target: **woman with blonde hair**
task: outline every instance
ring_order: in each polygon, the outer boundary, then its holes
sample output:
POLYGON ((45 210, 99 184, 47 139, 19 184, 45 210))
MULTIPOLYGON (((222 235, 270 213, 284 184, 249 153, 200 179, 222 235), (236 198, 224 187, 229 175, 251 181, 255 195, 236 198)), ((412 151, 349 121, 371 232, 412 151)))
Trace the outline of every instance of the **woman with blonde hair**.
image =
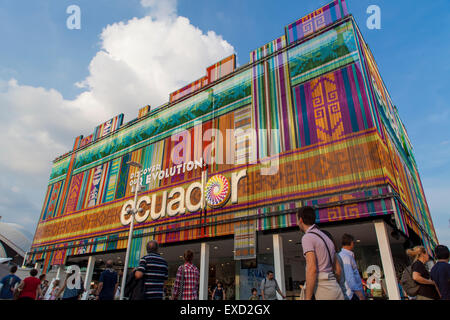
POLYGON ((414 261, 411 267, 413 280, 419 285, 419 289, 416 298, 418 300, 435 300, 441 298, 438 292, 434 281, 431 280, 430 275, 428 271, 425 266, 430 258, 427 252, 423 246, 417 246, 407 250, 406 254, 411 257, 414 261))

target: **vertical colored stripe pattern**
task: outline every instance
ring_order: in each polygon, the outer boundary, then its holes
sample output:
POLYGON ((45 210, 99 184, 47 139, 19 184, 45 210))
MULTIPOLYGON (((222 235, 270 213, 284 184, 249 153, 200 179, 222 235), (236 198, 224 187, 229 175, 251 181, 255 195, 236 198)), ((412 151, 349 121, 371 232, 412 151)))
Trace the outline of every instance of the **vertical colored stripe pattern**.
POLYGON ((285 32, 288 44, 291 44, 308 36, 348 15, 347 8, 345 0, 334 0, 334 1, 322 7, 285 27, 285 32))
POLYGON ((298 86, 293 89, 293 95, 294 105, 297 123, 297 136, 301 146, 305 146, 313 144, 325 142, 338 139, 350 133, 372 128, 373 126, 370 115, 367 98, 364 91, 361 72, 357 64, 352 65, 320 77, 304 84, 298 86))

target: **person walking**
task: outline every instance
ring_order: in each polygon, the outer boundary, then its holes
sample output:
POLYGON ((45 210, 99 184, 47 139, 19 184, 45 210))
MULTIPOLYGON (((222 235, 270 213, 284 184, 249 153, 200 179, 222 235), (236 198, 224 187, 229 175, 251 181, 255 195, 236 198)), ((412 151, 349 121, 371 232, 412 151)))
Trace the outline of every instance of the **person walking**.
POLYGON ((300 208, 297 212, 297 218, 299 229, 305 233, 302 239, 303 254, 306 260, 306 285, 305 300, 309 300, 313 299, 320 300, 344 300, 344 295, 338 283, 341 273, 341 269, 339 265, 335 247, 332 241, 315 225, 316 215, 314 209, 309 206, 300 208))
POLYGON ((49 287, 48 280, 46 280, 46 274, 42 274, 39 276, 41 292, 41 296, 37 298, 40 300, 43 300, 46 293, 49 287))
POLYGON ((199 288, 199 272, 198 268, 194 265, 192 263, 194 253, 190 250, 185 250, 184 257, 185 263, 179 267, 177 271, 176 278, 172 295, 172 300, 198 300, 199 288))
POLYGON ((118 276, 117 272, 113 268, 113 261, 109 259, 106 263, 106 269, 100 274, 99 283, 96 294, 97 300, 113 300, 119 284, 118 280, 118 276))
POLYGON ((449 254, 449 250, 447 246, 442 245, 438 245, 435 249, 435 255, 437 262, 433 267, 430 274, 432 279, 436 284, 438 289, 441 296, 441 300, 450 300, 450 275, 449 254))
POLYGON ((274 279, 274 275, 273 271, 268 271, 266 276, 261 282, 261 286, 260 288, 261 292, 262 300, 277 300, 276 292, 277 292, 285 299, 286 297, 281 291, 275 278, 274 279))
POLYGON ((10 274, 2 278, 0 282, 2 285, 2 287, 0 291, 0 300, 3 299, 7 300, 8 299, 12 299, 15 287, 21 282, 21 279, 17 276, 15 274, 17 270, 18 269, 16 265, 15 265, 10 268, 10 274))
POLYGON ((57 298, 57 294, 60 288, 59 285, 60 285, 60 281, 59 279, 55 279, 53 282, 53 287, 52 285, 51 291, 49 295, 48 300, 56 300, 57 298))
POLYGON ((430 279, 430 274, 426 268, 425 265, 430 258, 427 252, 423 246, 417 246, 412 249, 408 249, 406 252, 408 256, 412 257, 414 261, 411 267, 413 279, 419 287, 416 297, 416 300, 435 300, 440 299, 439 293, 436 288, 436 285, 434 281, 430 279))
POLYGON ((18 299, 21 300, 35 300, 42 295, 41 289, 40 286, 41 281, 36 277, 38 273, 38 269, 33 269, 31 270, 30 271, 30 276, 25 278, 19 285, 16 290, 18 291, 18 299))
POLYGON ((344 234, 342 237, 342 247, 340 252, 338 256, 342 259, 343 267, 343 274, 345 277, 345 286, 346 290, 345 292, 347 296, 350 300, 365 300, 364 291, 361 278, 359 273, 355 259, 353 249, 354 251, 355 241, 353 236, 349 234, 344 234))
POLYGON ((157 240, 152 240, 147 243, 147 255, 141 258, 139 265, 134 274, 136 280, 144 278, 144 291, 146 300, 162 300, 164 295, 164 284, 168 277, 168 263, 158 252, 159 246, 157 240))
POLYGON ((60 289, 57 294, 57 298, 58 298, 62 295, 61 299, 64 300, 78 300, 84 289, 83 279, 80 276, 80 288, 75 287, 76 280, 76 279, 70 280, 75 282, 70 286, 68 286, 68 282, 70 277, 71 277, 75 274, 76 270, 72 270, 70 276, 67 274, 63 285, 60 289))
POLYGON ((217 281, 217 285, 215 289, 213 290, 212 295, 212 300, 226 300, 226 296, 225 291, 223 287, 223 285, 221 281, 217 281))

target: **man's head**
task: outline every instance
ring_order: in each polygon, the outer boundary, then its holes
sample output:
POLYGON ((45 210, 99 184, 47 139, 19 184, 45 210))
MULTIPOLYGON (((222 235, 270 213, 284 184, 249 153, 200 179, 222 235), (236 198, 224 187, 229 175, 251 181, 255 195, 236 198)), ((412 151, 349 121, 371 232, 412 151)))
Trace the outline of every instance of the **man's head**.
POLYGON ((147 253, 157 253, 158 251, 159 246, 157 241, 156 240, 152 240, 147 243, 147 253))
POLYGON ((447 246, 443 245, 437 245, 435 249, 435 253, 436 259, 440 260, 444 260, 448 262, 449 260, 449 250, 447 246))
POLYGON ((271 280, 274 278, 274 274, 273 271, 268 271, 267 273, 267 277, 270 281, 271 280))
POLYGON ((316 219, 315 209, 310 206, 304 206, 306 207, 299 208, 297 212, 297 219, 298 225, 301 231, 306 232, 308 228, 314 224, 316 219))
POLYGON ((341 243, 343 248, 347 249, 348 250, 353 250, 355 242, 354 243, 354 238, 352 235, 348 234, 345 233, 342 237, 342 241, 341 243))
POLYGON ((12 266, 10 269, 10 273, 12 274, 16 273, 16 272, 18 268, 16 265, 12 266))
POLYGON ((106 264, 106 268, 110 268, 109 269, 113 268, 113 263, 114 265, 113 260, 107 260, 106 264))
POLYGON ((38 274, 38 270, 33 268, 34 269, 30 270, 30 276, 34 277, 38 274))
POLYGON ((194 253, 190 250, 186 250, 184 254, 184 258, 186 262, 191 263, 192 263, 194 253))

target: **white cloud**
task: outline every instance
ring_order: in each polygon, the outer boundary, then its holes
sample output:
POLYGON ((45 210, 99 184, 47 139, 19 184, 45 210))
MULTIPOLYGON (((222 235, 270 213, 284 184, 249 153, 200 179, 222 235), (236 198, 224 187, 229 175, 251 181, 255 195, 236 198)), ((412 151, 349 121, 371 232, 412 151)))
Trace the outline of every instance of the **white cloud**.
POLYGON ((177 0, 141 0, 141 5, 144 7, 149 8, 149 14, 151 17, 155 17, 159 19, 163 19, 167 17, 172 17, 176 15, 176 12, 177 0))
POLYGON ((198 78, 205 74, 205 68, 211 64, 234 52, 233 47, 220 36, 211 30, 205 33, 191 24, 189 20, 184 17, 157 20, 147 17, 140 19, 135 18, 125 23, 121 22, 106 27, 101 34, 102 48, 91 61, 89 68, 90 74, 83 82, 78 84, 90 89, 79 97, 94 105, 95 109, 109 112, 108 117, 124 111, 135 114, 140 106, 150 104, 155 107, 168 101, 169 93, 198 78))
MULTIPOLYGON (((176 1, 141 0, 141 5, 148 9, 148 16, 106 26, 100 35, 101 48, 92 59, 89 65, 89 76, 74 84, 86 90, 73 100, 67 100, 56 90, 22 85, 13 79, 5 81, 0 80, 0 116, 2 120, 0 146, 0 194, 12 194, 12 179, 16 188, 28 196, 27 215, 10 211, 15 205, 5 198, 0 208, 0 213, 5 221, 14 222, 25 221, 29 224, 31 215, 36 223, 43 199, 53 158, 71 149, 75 137, 81 134, 86 136, 92 133, 95 126, 120 113, 124 113, 126 122, 136 117, 139 108, 147 104, 156 107, 168 101, 169 93, 204 75, 206 67, 233 53, 235 48, 213 31, 204 32, 190 23, 189 19, 176 15, 176 1)), ((20 202, 20 196, 13 199, 20 202)))

